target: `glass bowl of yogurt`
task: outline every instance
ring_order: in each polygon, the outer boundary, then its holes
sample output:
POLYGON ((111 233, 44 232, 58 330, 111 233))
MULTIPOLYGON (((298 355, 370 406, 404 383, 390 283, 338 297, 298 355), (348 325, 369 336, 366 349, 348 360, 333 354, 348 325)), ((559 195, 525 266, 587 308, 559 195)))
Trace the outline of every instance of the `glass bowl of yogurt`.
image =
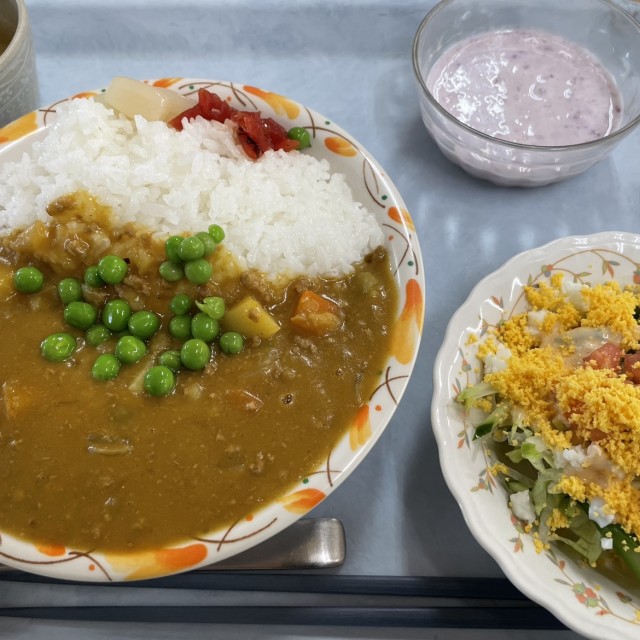
POLYGON ((473 175, 505 186, 540 186, 575 176, 602 159, 640 123, 640 23, 610 0, 442 0, 423 20, 414 38, 413 59, 423 122, 444 155, 473 175))

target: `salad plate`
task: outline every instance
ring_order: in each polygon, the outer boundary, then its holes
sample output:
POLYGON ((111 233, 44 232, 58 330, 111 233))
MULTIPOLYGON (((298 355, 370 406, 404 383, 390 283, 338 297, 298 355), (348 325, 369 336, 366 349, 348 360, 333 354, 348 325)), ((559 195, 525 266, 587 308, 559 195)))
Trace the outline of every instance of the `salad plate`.
MULTIPOLYGON (((295 101, 275 93, 244 84, 196 78, 162 78, 145 82, 194 98, 202 88, 214 92, 236 109, 259 111, 265 117, 271 117, 287 128, 302 127, 309 131, 312 142, 310 153, 329 162, 331 170, 344 175, 355 199, 374 213, 382 229, 398 292, 396 324, 391 350, 377 388, 321 465, 308 471, 295 486, 288 487, 279 499, 226 528, 167 548, 155 548, 129 554, 102 553, 99 549, 75 549, 62 544, 38 545, 9 535, 0 528, 0 562, 23 570, 64 579, 104 582, 158 577, 203 566, 236 555, 268 539, 306 514, 335 490, 364 459, 389 423, 408 383, 416 358, 422 330, 424 307, 424 278, 420 248, 411 217, 399 193, 379 164, 351 135, 329 119, 295 101)), ((57 107, 69 99, 98 97, 104 90, 97 89, 85 92, 39 109, 0 129, 0 164, 18 160, 55 123, 57 107)))
POLYGON ((629 576, 593 568, 561 546, 544 549, 526 531, 525 523, 514 516, 508 505, 508 496, 493 468, 494 462, 482 440, 473 440, 474 429, 469 416, 455 400, 462 390, 481 381, 482 367, 477 355, 479 346, 487 339, 490 329, 527 309, 523 287, 550 281, 555 274, 562 273, 567 281, 592 286, 616 280, 621 286, 640 284, 640 235, 622 232, 605 232, 594 235, 567 237, 518 255, 480 282, 452 318, 434 365, 434 390, 431 414, 442 470, 449 488, 461 507, 465 519, 474 537, 493 556, 509 579, 526 595, 548 609, 570 628, 588 637, 632 640, 640 635, 640 583, 629 576))

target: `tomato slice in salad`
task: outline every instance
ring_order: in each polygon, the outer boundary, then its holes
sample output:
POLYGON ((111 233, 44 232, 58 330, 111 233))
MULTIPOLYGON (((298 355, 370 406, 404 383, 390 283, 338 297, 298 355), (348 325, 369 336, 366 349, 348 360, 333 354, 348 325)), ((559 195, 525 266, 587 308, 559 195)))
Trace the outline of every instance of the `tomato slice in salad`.
POLYGON ((611 342, 608 342, 594 351, 583 359, 586 364, 597 369, 610 369, 614 371, 619 371, 624 352, 620 347, 611 342))

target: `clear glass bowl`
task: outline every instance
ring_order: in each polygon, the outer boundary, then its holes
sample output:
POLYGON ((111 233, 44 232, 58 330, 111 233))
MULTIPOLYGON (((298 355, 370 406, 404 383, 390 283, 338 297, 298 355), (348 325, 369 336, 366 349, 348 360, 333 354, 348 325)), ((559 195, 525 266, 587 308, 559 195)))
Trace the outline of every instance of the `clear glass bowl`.
POLYGON ((422 118, 427 129, 445 156, 473 175, 505 186, 540 186, 575 176, 605 157, 614 147, 640 123, 640 23, 610 0, 443 0, 422 21, 414 39, 413 64, 418 87, 422 118), (615 79, 623 101, 622 120, 618 128, 608 135, 593 141, 568 146, 542 147, 503 141, 480 132, 460 122, 437 102, 427 87, 425 80, 432 66, 445 50, 457 42, 484 32, 519 28, 541 30, 570 40, 594 54, 615 79))

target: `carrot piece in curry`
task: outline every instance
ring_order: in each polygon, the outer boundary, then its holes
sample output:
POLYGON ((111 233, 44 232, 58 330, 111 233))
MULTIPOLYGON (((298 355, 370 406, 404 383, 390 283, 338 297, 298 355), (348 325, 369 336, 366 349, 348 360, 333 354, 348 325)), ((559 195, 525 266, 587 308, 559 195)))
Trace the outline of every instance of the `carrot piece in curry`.
POLYGON ((339 307, 332 301, 309 290, 302 293, 291 318, 292 324, 298 328, 317 336, 325 335, 338 328, 341 322, 341 316, 339 307))

